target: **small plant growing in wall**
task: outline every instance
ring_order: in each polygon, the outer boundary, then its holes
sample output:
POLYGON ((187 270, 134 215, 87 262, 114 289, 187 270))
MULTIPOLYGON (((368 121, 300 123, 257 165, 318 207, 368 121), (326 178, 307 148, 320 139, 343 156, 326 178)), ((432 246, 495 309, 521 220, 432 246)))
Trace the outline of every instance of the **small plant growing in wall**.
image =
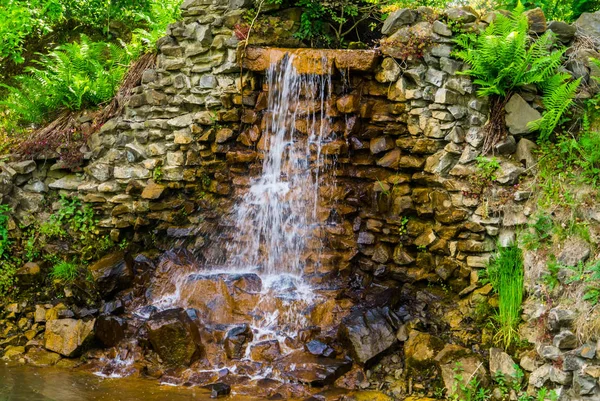
POLYGON ((528 33, 529 29, 528 20, 524 12, 524 8, 520 3, 510 16, 506 17, 500 13, 496 13, 496 19, 481 34, 466 33, 457 37, 456 42, 460 50, 453 54, 471 67, 462 73, 474 77, 474 83, 479 85, 478 95, 491 97, 490 119, 484 128, 485 136, 483 148, 484 154, 490 152, 496 143, 506 137, 507 133, 505 121, 505 105, 514 93, 523 86, 532 84, 537 86, 543 93, 543 102, 546 109, 541 118, 530 126, 531 130, 539 129, 540 139, 545 140, 550 136, 563 114, 571 105, 580 80, 572 81, 569 74, 558 71, 562 61, 562 57, 566 49, 554 47, 552 33, 548 32, 532 42, 528 33))
POLYGON ((523 258, 521 249, 514 245, 506 248, 499 248, 497 255, 492 259, 487 268, 487 276, 491 285, 498 295, 498 311, 494 319, 494 321, 497 331, 495 341, 506 349, 518 341, 518 336, 517 327, 520 321, 524 279, 523 258))

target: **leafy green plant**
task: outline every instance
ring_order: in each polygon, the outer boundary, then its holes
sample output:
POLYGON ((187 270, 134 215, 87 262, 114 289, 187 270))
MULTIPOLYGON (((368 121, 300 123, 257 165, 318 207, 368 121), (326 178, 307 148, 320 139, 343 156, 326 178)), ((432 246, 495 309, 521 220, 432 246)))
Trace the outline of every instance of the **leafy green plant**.
POLYGON ((50 273, 50 277, 55 280, 57 280, 66 283, 74 281, 77 277, 79 273, 79 267, 75 263, 64 261, 62 261, 54 265, 50 273))
POLYGON ((465 385, 465 379, 463 375, 464 370, 461 363, 457 362, 454 368, 454 379, 455 383, 453 388, 451 389, 451 393, 448 398, 453 401, 486 401, 490 399, 490 391, 481 386, 479 380, 475 377, 467 378, 467 382, 465 385))
MULTIPOLYGON (((530 9, 540 7, 548 20, 555 20, 571 22, 577 19, 583 12, 592 12, 598 10, 600 7, 600 1, 596 0, 524 0, 523 4, 525 8, 530 9)), ((509 9, 513 9, 518 6, 518 0, 506 0, 501 2, 497 5, 509 9)))
POLYGON ((9 205, 2 204, 0 207, 0 259, 7 254, 8 250, 10 249, 11 241, 9 237, 8 222, 9 224, 10 214, 12 210, 9 205))
POLYGON ((112 98, 122 79, 131 60, 130 55, 121 47, 107 42, 92 42, 83 34, 80 43, 63 44, 47 55, 40 56, 40 60, 34 63, 38 66, 27 68, 28 74, 14 78, 20 85, 17 87, 1 84, 10 93, 0 104, 15 121, 27 123, 39 123, 49 118, 61 108, 76 110, 86 107, 93 107, 112 98))
POLYGON ((513 245, 505 248, 499 248, 498 252, 487 267, 487 276, 492 286, 498 295, 499 306, 497 315, 494 318, 497 329, 496 341, 507 349, 518 339, 517 327, 520 321, 521 308, 523 297, 523 291, 524 275, 522 253, 518 247, 513 245))
POLYGON ((480 34, 466 33, 459 36, 456 40, 459 50, 454 53, 456 57, 466 62, 471 68, 461 73, 472 76, 479 87, 477 93, 481 96, 491 96, 490 118, 485 128, 484 154, 490 151, 495 143, 506 136, 506 129, 504 117, 504 107, 514 92, 525 85, 535 85, 542 90, 546 109, 541 120, 531 126, 540 130, 540 137, 543 141, 548 138, 566 109, 571 105, 574 94, 579 84, 579 80, 569 81, 570 75, 558 71, 565 48, 557 49, 553 47, 552 33, 546 33, 532 43, 528 35, 529 27, 523 6, 519 4, 508 18, 498 12, 496 20, 492 23, 480 34))

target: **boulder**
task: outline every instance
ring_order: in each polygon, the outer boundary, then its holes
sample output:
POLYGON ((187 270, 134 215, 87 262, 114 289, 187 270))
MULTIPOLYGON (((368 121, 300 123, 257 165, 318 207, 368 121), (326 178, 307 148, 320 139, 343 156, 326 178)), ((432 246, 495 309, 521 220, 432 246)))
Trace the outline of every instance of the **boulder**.
POLYGON ((516 135, 529 133, 530 131, 528 124, 541 118, 541 114, 527 103, 520 95, 514 94, 505 106, 506 114, 506 124, 511 134, 516 135))
POLYGON ((534 152, 538 147, 534 142, 524 138, 519 140, 516 148, 516 152, 514 157, 516 161, 520 162, 525 168, 529 169, 537 163, 537 157, 534 152))
POLYGON ((252 345, 250 351, 252 361, 267 362, 271 362, 277 359, 281 354, 281 349, 278 340, 265 340, 252 345))
POLYGON ((440 339, 430 334, 414 330, 409 333, 409 337, 404 346, 404 350, 406 362, 406 366, 412 369, 419 369, 423 367, 429 366, 435 363, 434 359, 444 347, 444 342, 440 339))
POLYGON ((547 323, 548 327, 551 331, 555 332, 563 328, 570 328, 575 320, 576 316, 575 312, 571 310, 558 308, 552 308, 548 314, 547 323))
POLYGON ((451 8, 446 11, 446 15, 449 20, 460 23, 468 23, 475 22, 478 17, 475 11, 468 7, 457 7, 455 8, 451 8))
POLYGON ((576 20, 574 24, 575 28, 579 30, 584 36, 588 36, 596 40, 596 41, 600 41, 600 11, 592 13, 584 13, 576 20))
POLYGON ((294 382, 298 382, 315 386, 321 386, 332 383, 351 369, 352 365, 352 361, 320 357, 308 354, 298 351, 287 355, 277 361, 276 368, 284 379, 294 382))
POLYGON ((127 324, 126 320, 115 316, 103 315, 97 318, 94 331, 95 331, 96 336, 105 347, 115 347, 121 340, 125 338, 127 324))
POLYGON ((389 35, 393 33, 398 30, 402 26, 411 24, 415 22, 417 14, 415 10, 409 9, 403 8, 405 9, 400 9, 393 12, 387 17, 381 30, 383 35, 389 35))
POLYGON ((392 58, 387 57, 383 61, 374 78, 379 82, 386 83, 394 82, 399 78, 401 70, 399 65, 397 61, 392 58))
POLYGON ((553 338, 553 345, 558 348, 562 350, 567 349, 573 349, 577 347, 578 343, 577 336, 569 330, 563 330, 553 338))
POLYGON ((88 321, 72 319, 57 319, 46 322, 45 339, 45 349, 52 351, 67 357, 74 357, 80 355, 89 343, 90 344, 94 337, 94 328, 95 320, 88 321))
POLYGON ((373 308, 366 311, 358 310, 343 319, 338 330, 338 336, 343 343, 347 346, 350 354, 355 362, 362 364, 366 363, 392 346, 397 342, 396 333, 399 324, 397 316, 386 307, 373 308))
POLYGON ((577 28, 574 26, 569 24, 562 21, 551 21, 548 25, 548 29, 552 31, 562 43, 568 43, 574 38, 577 28))
POLYGON ((121 290, 129 287, 133 280, 133 259, 122 251, 118 251, 110 254, 104 257, 89 267, 89 270, 95 282, 98 289, 103 297, 106 298, 121 290))
POLYGON ((199 329, 196 322, 181 308, 175 308, 156 313, 147 321, 146 326, 148 334, 148 338, 154 350, 160 357, 164 363, 170 366, 186 366, 196 360, 200 355, 202 347, 199 329))
POLYGON ((28 262, 16 271, 17 283, 21 286, 29 286, 33 284, 42 279, 41 274, 41 265, 35 262, 28 262))
POLYGON ((505 381, 510 384, 519 385, 521 384, 522 376, 519 376, 517 369, 518 366, 509 355, 500 349, 496 348, 490 348, 489 355, 489 370, 492 377, 502 375, 505 381))
POLYGON ((40 367, 45 367, 52 366, 62 359, 61 355, 53 352, 48 351, 44 349, 35 347, 28 350, 25 356, 25 359, 27 363, 33 366, 40 367))
POLYGON ((245 355, 248 343, 252 341, 253 335, 251 328, 247 324, 243 324, 230 329, 227 333, 224 344, 226 354, 229 359, 242 359, 245 355))
POLYGON ((574 237, 571 238, 564 244, 563 249, 558 256, 557 260, 561 264, 570 267, 574 267, 581 263, 585 262, 589 257, 591 252, 590 245, 584 240, 580 238, 574 237))
POLYGON ((525 14, 528 20, 530 33, 543 34, 547 29, 546 19, 544 13, 541 8, 538 7, 533 9, 525 11, 525 14))

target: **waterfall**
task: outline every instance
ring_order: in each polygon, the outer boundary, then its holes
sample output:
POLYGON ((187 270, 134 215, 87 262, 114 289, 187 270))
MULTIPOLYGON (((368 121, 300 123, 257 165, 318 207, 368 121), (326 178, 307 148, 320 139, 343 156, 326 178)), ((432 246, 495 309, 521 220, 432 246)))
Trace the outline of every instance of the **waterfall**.
POLYGON ((266 121, 262 141, 264 152, 262 175, 253 181, 249 190, 237 205, 235 212, 235 235, 239 240, 227 244, 228 265, 235 270, 259 269, 263 274, 288 274, 300 277, 306 269, 307 252, 317 250, 309 248, 309 241, 319 226, 317 212, 320 174, 323 164, 321 149, 329 126, 326 114, 327 104, 331 89, 331 75, 298 74, 294 65, 294 55, 284 58, 280 63, 272 64, 267 73, 266 80, 268 87, 268 106, 265 116, 266 121))

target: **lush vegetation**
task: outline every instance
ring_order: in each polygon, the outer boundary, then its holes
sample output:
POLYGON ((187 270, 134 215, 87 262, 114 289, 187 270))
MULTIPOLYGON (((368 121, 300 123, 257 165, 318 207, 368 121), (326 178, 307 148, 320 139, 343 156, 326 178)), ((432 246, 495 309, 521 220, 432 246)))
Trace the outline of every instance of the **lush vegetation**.
POLYGON ((167 24, 177 19, 180 1, 158 0, 133 1, 129 0, 106 1, 102 0, 84 1, 33 0, 23 1, 3 0, 5 7, 0 9, 0 31, 6 39, 0 46, 0 64, 24 64, 24 74, 12 76, 10 70, 4 70, 4 83, 0 82, 0 131, 18 133, 25 127, 50 121, 61 109, 78 110, 103 104, 112 98, 131 63, 145 51, 152 50, 157 39, 164 34, 167 24), (47 53, 32 53, 33 50, 48 50, 35 47, 40 43, 45 43, 47 34, 63 28, 77 34, 65 38, 70 42, 60 44, 47 53), (1 18, 3 12, 8 18, 1 18))
POLYGON ((536 85, 543 93, 543 101, 546 109, 541 119, 530 126, 532 130, 539 129, 542 141, 548 139, 564 113, 570 107, 580 80, 570 80, 570 74, 559 72, 565 48, 554 48, 552 32, 547 32, 535 41, 530 42, 528 22, 522 5, 518 5, 509 17, 499 14, 496 20, 492 23, 480 34, 467 33, 459 36, 456 41, 460 49, 454 55, 467 63, 470 68, 463 73, 470 76, 479 87, 477 93, 481 96, 490 96, 492 102, 489 121, 486 127, 486 139, 484 145, 484 153, 489 152, 495 143, 506 136, 506 128, 504 118, 504 108, 511 95, 518 89, 527 85, 536 85))
POLYGON ((518 246, 514 245, 505 248, 501 247, 496 255, 490 263, 487 269, 487 276, 492 286, 498 295, 498 312, 494 319, 497 332, 496 337, 496 341, 507 349, 514 344, 518 337, 517 327, 521 319, 521 307, 523 299, 523 293, 524 275, 522 251, 518 246))

